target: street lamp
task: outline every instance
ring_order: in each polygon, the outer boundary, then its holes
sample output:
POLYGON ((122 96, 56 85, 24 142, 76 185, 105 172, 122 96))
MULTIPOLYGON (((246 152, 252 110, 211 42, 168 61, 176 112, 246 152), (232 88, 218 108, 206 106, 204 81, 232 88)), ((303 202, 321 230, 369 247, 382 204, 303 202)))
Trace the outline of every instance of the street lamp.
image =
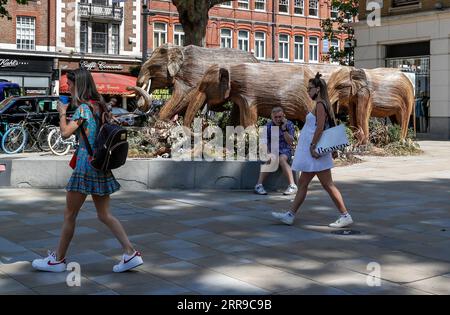
POLYGON ((147 57, 148 39, 147 40, 148 28, 148 20, 147 16, 153 16, 157 14, 150 12, 149 6, 150 4, 150 0, 143 0, 142 11, 142 17, 143 22, 142 24, 143 30, 142 35, 143 33, 142 48, 142 63, 146 62, 147 57))
POLYGON ((346 39, 345 42, 344 46, 344 50, 348 55, 348 65, 351 66, 352 64, 352 60, 355 44, 355 43, 353 39, 346 39))

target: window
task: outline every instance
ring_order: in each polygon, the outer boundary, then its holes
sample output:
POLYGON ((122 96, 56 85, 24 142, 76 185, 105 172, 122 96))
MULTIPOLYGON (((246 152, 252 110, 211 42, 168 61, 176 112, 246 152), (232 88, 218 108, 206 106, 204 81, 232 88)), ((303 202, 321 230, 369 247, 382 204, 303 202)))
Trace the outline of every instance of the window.
POLYGON ((263 0, 255 0, 255 10, 258 11, 265 11, 265 2, 267 1, 263 0))
POLYGON ((318 16, 318 12, 319 6, 318 8, 319 2, 318 0, 309 0, 309 15, 312 16, 318 16))
POLYGON ((249 8, 249 0, 238 0, 238 8, 243 9, 244 9, 248 10, 249 8))
POLYGON ((304 61, 304 37, 302 36, 295 36, 294 39, 294 61, 300 62, 298 61, 304 61))
POLYGON ((265 59, 265 33, 263 32, 255 32, 255 57, 258 59, 265 59))
POLYGON ((179 46, 183 46, 184 44, 184 37, 185 39, 184 31, 182 26, 183 25, 177 24, 174 29, 174 44, 179 46))
MULTIPOLYGON (((340 51, 339 42, 339 40, 337 39, 332 39, 331 42, 330 46, 333 47, 333 51, 335 52, 340 51)), ((330 63, 334 64, 338 64, 340 63, 336 61, 334 61, 330 63)))
POLYGON ((240 30, 238 33, 238 48, 241 50, 245 51, 249 51, 249 32, 240 30))
POLYGON ((108 0, 92 0, 92 4, 101 5, 107 6, 108 4, 108 0))
POLYGON ((280 34, 279 37, 279 58, 277 59, 284 61, 289 61, 289 36, 285 34, 280 34))
POLYGON ((220 6, 223 7, 232 8, 232 1, 228 1, 221 3, 220 6))
POLYGON ((224 48, 232 48, 232 31, 229 29, 221 29, 221 34, 220 32, 221 40, 221 47, 224 48))
POLYGON ((418 0, 393 0, 392 3, 392 7, 399 7, 411 5, 415 5, 420 3, 420 1, 418 0))
POLYGON ((17 49, 28 50, 35 50, 35 17, 18 16, 16 22, 16 39, 17 49))
POLYGON ((104 23, 92 23, 92 52, 94 53, 98 53, 107 54, 108 40, 108 24, 104 23))
POLYGON ((331 8, 331 19, 333 19, 333 20, 338 18, 339 12, 338 8, 337 8, 333 6, 331 8))
POLYGON ((120 48, 119 35, 119 25, 117 24, 113 24, 112 27, 112 40, 111 45, 112 53, 118 55, 119 53, 120 48))
POLYGON ((163 44, 165 44, 167 41, 167 25, 168 24, 155 22, 154 25, 154 32, 153 45, 153 49, 155 49, 163 44))
POLYGON ((279 0, 279 13, 289 13, 289 0, 279 0))
POLYGON ((310 37, 309 40, 309 61, 315 63, 319 62, 318 61, 318 37, 310 37))
POLYGON ((305 14, 304 13, 304 0, 295 0, 294 3, 294 14, 301 15, 305 14))
POLYGON ((81 21, 80 24, 80 51, 86 53, 88 52, 88 22, 86 21, 81 21))

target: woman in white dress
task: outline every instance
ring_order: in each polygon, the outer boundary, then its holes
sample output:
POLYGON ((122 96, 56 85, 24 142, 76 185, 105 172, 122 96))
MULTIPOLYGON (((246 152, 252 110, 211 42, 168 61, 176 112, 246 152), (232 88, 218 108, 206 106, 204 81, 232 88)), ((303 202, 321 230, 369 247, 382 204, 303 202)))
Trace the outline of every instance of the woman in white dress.
POLYGON ((331 170, 333 166, 333 159, 335 152, 320 156, 315 149, 325 127, 329 125, 329 121, 335 119, 333 111, 330 105, 325 81, 321 78, 321 74, 317 73, 315 77, 309 81, 308 89, 308 93, 311 98, 316 104, 314 110, 307 114, 305 124, 301 131, 292 166, 292 170, 301 171, 301 175, 298 181, 298 190, 290 210, 286 212, 272 212, 273 216, 285 224, 292 225, 296 214, 304 201, 306 196, 308 187, 311 181, 316 175, 323 187, 328 193, 341 214, 339 218, 328 226, 338 228, 345 227, 353 223, 353 221, 345 206, 341 193, 335 185, 332 179, 331 170))

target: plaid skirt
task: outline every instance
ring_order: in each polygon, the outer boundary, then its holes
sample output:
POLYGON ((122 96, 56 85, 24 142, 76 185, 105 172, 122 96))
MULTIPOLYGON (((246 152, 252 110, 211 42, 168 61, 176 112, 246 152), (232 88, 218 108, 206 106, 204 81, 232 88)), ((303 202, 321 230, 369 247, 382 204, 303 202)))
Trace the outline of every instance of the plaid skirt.
POLYGON ((120 185, 115 178, 111 171, 104 172, 98 171, 91 166, 85 153, 81 150, 81 151, 77 158, 76 166, 72 174, 66 187, 66 191, 73 191, 88 195, 98 195, 103 196, 112 194, 120 189, 120 185))

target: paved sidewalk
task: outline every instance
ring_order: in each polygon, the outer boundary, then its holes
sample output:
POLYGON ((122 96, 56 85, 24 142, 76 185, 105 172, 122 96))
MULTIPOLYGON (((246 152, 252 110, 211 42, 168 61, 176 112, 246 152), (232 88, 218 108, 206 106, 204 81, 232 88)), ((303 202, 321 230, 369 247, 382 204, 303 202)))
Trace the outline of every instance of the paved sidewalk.
POLYGON ((94 206, 90 198, 80 213, 75 236, 67 260, 81 263, 81 287, 67 287, 66 280, 68 273, 54 274, 32 271, 30 261, 56 247, 61 226, 65 196, 63 190, 7 189, 0 190, 0 294, 361 294, 450 294, 450 154, 450 142, 422 141, 421 146, 427 153, 417 157, 365 157, 365 163, 334 169, 335 179, 356 222, 352 229, 362 233, 353 235, 337 235, 326 225, 335 220, 338 214, 329 198, 315 178, 295 224, 291 227, 280 224, 270 218, 270 211, 289 208, 292 198, 273 193, 267 196, 258 196, 247 191, 163 191, 119 192, 113 196, 112 211, 123 223, 132 241, 143 253, 145 264, 135 271, 124 274, 112 274, 112 266, 120 259, 121 251, 119 244, 105 226, 97 220, 94 206), (367 285, 368 274, 376 274, 371 261, 380 265, 381 286, 367 285))

